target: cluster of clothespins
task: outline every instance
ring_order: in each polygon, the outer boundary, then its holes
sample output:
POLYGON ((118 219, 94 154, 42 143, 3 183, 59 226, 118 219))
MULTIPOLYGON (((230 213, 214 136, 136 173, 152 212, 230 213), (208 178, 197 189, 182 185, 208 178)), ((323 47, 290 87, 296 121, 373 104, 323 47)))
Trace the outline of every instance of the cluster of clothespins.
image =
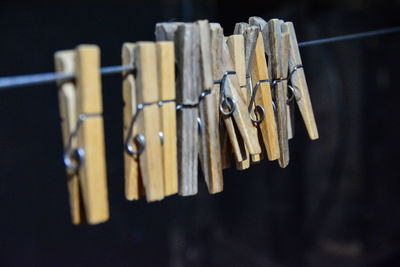
MULTIPOLYGON (((122 49, 122 63, 127 69, 123 72, 124 124, 124 158, 126 199, 133 200, 145 196, 148 201, 156 201, 177 193, 183 197, 197 194, 198 168, 198 158, 210 194, 223 191, 223 179, 222 170, 230 167, 233 155, 238 170, 243 170, 267 157, 269 161, 277 160, 282 168, 289 164, 289 149, 288 140, 293 137, 293 112, 296 101, 310 138, 317 139, 318 134, 301 60, 293 24, 276 19, 267 22, 258 17, 251 17, 248 23, 237 23, 233 35, 225 37, 220 24, 201 20, 194 23, 158 23, 155 30, 156 42, 124 43, 122 49)), ((87 220, 90 225, 106 221, 109 217, 103 123, 100 66, 100 49, 94 45, 80 45, 74 50, 60 51, 55 54, 55 64, 57 72, 65 75, 75 74, 75 79, 59 82, 59 99, 65 149, 64 160, 67 170, 72 220, 75 225, 87 220)))

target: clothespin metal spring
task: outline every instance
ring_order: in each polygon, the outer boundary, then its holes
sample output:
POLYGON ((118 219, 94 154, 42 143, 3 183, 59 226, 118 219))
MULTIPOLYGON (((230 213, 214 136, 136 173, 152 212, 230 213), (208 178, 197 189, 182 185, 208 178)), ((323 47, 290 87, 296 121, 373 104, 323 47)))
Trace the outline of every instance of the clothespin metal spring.
POLYGON ((64 150, 63 157, 64 163, 67 168, 73 172, 77 172, 81 167, 84 163, 85 155, 85 151, 81 148, 77 148, 73 149, 72 146, 72 142, 75 137, 76 139, 76 137, 81 126, 86 119, 94 117, 99 117, 103 115, 101 114, 81 114, 79 117, 78 121, 74 130, 70 135, 68 141, 68 142, 64 150), (72 163, 71 156, 74 157, 77 163, 75 164, 72 163))

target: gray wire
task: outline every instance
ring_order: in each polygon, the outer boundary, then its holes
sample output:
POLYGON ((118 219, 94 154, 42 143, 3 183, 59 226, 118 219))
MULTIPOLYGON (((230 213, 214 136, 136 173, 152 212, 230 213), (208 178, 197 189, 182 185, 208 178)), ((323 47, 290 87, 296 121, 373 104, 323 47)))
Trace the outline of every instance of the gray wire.
POLYGON ((351 40, 354 39, 358 39, 375 36, 400 32, 400 27, 392 27, 394 28, 389 28, 371 31, 361 33, 351 34, 334 37, 320 39, 311 41, 301 42, 298 44, 300 48, 301 47, 317 45, 336 42, 341 41, 351 40))
MULTIPOLYGON (((12 88, 21 87, 31 85, 37 85, 51 83, 58 81, 62 81, 74 79, 74 74, 61 74, 52 72, 54 73, 46 73, 25 75, 5 77, 0 78, 0 91, 12 88)), ((346 35, 315 40, 303 42, 299 42, 299 47, 304 47, 336 42, 375 36, 400 32, 400 27, 392 27, 394 28, 389 28, 366 32, 346 35)), ((124 71, 133 71, 133 66, 110 66, 101 68, 101 75, 109 75, 123 72, 124 71)))

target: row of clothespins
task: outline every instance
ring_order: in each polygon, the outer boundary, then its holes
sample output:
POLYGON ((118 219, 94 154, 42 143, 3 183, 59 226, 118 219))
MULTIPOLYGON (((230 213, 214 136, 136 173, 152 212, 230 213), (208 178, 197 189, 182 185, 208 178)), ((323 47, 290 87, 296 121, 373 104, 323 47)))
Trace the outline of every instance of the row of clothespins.
MULTIPOLYGON (((124 43, 122 49, 122 64, 127 67, 123 73, 124 157, 126 199, 133 200, 145 196, 148 201, 156 201, 173 194, 188 196, 196 194, 198 185, 198 158, 210 194, 223 191, 223 179, 222 170, 230 167, 233 155, 238 170, 243 170, 265 158, 271 161, 277 160, 282 168, 289 164, 289 149, 288 140, 293 137, 293 112, 296 101, 310 138, 317 139, 318 133, 300 56, 293 24, 276 19, 267 22, 258 17, 251 17, 248 23, 237 23, 233 35, 225 37, 220 24, 201 20, 194 23, 158 23, 155 30, 156 42, 124 43)), ((64 162, 67 167, 70 202, 73 223, 78 224, 84 221, 94 224, 106 221, 109 217, 103 123, 99 48, 94 45, 80 45, 74 50, 60 51, 55 54, 55 65, 58 73, 75 74, 75 79, 59 82, 59 99, 65 149, 64 162)))

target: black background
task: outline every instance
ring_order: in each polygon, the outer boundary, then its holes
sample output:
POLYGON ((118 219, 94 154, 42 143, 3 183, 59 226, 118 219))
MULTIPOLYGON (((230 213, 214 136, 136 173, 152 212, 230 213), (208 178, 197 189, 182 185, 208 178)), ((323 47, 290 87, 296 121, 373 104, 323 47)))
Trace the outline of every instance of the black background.
MULTIPOLYGON (((193 197, 169 197, 162 202, 147 204, 145 200, 129 202, 124 199, 122 149, 122 95, 120 75, 103 77, 103 95, 109 196, 111 216, 109 222, 96 226, 73 226, 70 221, 67 190, 62 155, 62 144, 56 84, 27 87, 0 92, 0 266, 307 266, 400 266, 400 195, 398 113, 400 40, 398 34, 300 49, 303 60, 320 135, 319 141, 310 142, 298 111, 296 115, 296 137, 290 143, 291 161, 288 168, 280 169, 276 162, 264 162, 240 173, 233 168, 224 172, 224 193, 208 195, 203 178, 199 176, 199 194, 193 197)), ((399 25, 399 1, 348 1, 346 5, 319 1, 282 1, 271 3, 264 1, 180 1, 176 0, 109 3, 22 4, 0 3, 0 77, 54 71, 53 56, 55 51, 72 48, 81 43, 93 43, 101 46, 102 66, 120 65, 121 44, 127 41, 154 40, 154 24, 163 21, 191 21, 202 18, 222 23, 225 35, 231 35, 235 22, 246 21, 252 14, 268 19, 276 17, 294 22, 299 41, 303 41, 399 25)))

